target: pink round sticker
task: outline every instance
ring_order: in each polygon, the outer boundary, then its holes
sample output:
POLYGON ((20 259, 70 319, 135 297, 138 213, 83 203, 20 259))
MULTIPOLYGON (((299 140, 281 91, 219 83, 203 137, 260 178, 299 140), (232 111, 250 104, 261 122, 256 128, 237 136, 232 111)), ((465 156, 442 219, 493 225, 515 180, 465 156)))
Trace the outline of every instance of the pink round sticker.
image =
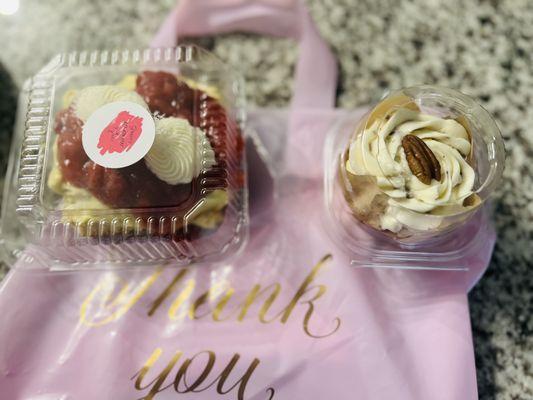
POLYGON ((109 168, 122 168, 133 164, 143 158, 150 149, 154 141, 155 135, 155 125, 153 117, 145 108, 138 104, 130 102, 113 102, 105 105, 96 110, 88 119, 83 127, 82 142, 84 150, 90 159, 101 166, 109 168))

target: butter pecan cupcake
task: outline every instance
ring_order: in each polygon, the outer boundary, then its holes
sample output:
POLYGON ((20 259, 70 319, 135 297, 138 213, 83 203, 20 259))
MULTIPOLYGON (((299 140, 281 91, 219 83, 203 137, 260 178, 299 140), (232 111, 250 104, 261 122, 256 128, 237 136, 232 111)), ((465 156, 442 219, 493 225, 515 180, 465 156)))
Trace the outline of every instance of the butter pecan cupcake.
POLYGON ((483 204, 498 180, 503 166, 503 146, 498 129, 486 111, 465 95, 448 89, 425 86, 403 89, 386 98, 360 121, 342 158, 340 179, 345 198, 355 218, 364 224, 397 240, 405 242, 420 242, 440 235, 462 224, 483 204))

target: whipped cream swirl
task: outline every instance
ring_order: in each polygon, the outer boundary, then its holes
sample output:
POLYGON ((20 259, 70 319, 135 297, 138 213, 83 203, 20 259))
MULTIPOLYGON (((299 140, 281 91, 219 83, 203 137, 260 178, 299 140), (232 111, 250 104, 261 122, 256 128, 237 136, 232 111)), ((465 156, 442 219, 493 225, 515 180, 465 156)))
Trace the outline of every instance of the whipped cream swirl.
POLYGON ((112 85, 103 85, 99 86, 92 86, 82 89, 74 98, 72 103, 76 114, 78 118, 85 122, 97 109, 109 103, 121 101, 135 103, 140 105, 144 108, 148 110, 147 104, 139 94, 133 91, 120 86, 112 85))
POLYGON ((406 227, 418 230, 428 230, 437 228, 440 224, 443 216, 452 214, 462 211, 464 200, 472 194, 476 174, 466 160, 471 151, 470 137, 464 126, 452 119, 446 119, 405 108, 401 108, 390 114, 388 119, 376 119, 371 126, 365 129, 350 146, 346 168, 351 174, 373 176, 381 190, 389 196, 388 207, 381 219, 381 228, 396 232, 406 227), (430 184, 424 184, 413 173, 409 167, 402 144, 402 138, 408 134, 414 135, 423 140, 439 161, 441 169, 441 181, 431 180, 430 184))
POLYGON ((214 152, 204 132, 199 128, 193 127, 186 119, 171 117, 156 120, 156 131, 154 143, 146 155, 145 160, 147 167, 160 179, 171 185, 184 184, 190 183, 194 178, 198 177, 202 170, 216 164, 214 152))

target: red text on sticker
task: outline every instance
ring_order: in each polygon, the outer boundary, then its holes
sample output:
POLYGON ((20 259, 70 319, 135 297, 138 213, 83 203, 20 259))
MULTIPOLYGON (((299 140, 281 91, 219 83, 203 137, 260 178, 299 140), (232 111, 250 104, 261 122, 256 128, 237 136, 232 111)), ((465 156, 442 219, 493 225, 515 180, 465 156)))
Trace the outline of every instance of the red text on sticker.
POLYGON ((112 153, 120 153, 129 151, 139 138, 142 131, 142 126, 143 118, 138 116, 133 115, 126 111, 121 111, 103 130, 99 138, 97 146, 100 150, 100 154, 103 155, 107 152, 112 153))

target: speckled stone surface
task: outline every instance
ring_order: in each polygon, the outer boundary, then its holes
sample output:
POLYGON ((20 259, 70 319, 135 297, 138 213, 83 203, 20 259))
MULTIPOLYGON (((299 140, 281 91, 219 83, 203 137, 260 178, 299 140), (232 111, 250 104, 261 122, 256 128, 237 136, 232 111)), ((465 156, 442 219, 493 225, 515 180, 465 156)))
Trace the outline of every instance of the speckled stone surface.
MULTIPOLYGON (((321 32, 331 45, 340 60, 339 106, 352 107, 369 103, 381 97, 385 90, 421 83, 447 85, 472 95, 492 113, 502 130, 508 153, 505 179, 498 193, 496 222, 499 238, 489 271, 470 295, 480 399, 512 400, 533 398, 533 145, 533 59, 533 8, 529 0, 441 0, 313 0, 308 3, 321 32)), ((169 0, 131 2, 126 0, 104 1, 25 0, 17 16, 8 17, 0 16, 0 37, 4 38, 0 57, 19 84, 58 51, 85 48, 144 47, 174 2, 169 0)), ((250 103, 262 106, 282 106, 287 104, 296 53, 296 47, 289 41, 237 35, 203 41, 221 57, 241 70, 246 78, 250 103)))

